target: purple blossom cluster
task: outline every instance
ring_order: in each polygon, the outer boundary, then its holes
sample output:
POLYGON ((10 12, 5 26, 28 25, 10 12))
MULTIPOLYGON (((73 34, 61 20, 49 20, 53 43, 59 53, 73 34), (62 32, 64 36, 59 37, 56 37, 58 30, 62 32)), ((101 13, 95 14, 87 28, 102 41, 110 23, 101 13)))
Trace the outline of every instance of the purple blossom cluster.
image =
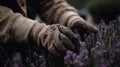
POLYGON ((83 36, 85 37, 85 40, 83 41, 80 40, 78 48, 80 46, 79 50, 79 54, 77 54, 69 50, 66 52, 66 56, 64 58, 64 62, 66 66, 67 67, 120 67, 120 63, 119 65, 120 59, 120 19, 116 19, 118 20, 111 21, 110 24, 106 25, 104 21, 102 19, 101 22, 99 25, 99 31, 96 33, 90 33, 90 35, 86 36, 88 35, 83 36))

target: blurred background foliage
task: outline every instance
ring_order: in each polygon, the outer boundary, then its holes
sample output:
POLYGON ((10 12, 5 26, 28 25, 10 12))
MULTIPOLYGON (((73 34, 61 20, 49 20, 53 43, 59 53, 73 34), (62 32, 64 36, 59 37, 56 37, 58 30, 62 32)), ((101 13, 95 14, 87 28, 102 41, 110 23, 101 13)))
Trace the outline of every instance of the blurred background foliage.
POLYGON ((120 0, 67 0, 69 4, 70 4, 76 8, 78 9, 79 15, 85 19, 90 22, 92 22, 96 24, 100 24, 99 23, 101 19, 105 21, 107 25, 108 23, 109 25, 109 21, 115 20, 119 15, 120 17, 120 0))
POLYGON ((92 16, 94 19, 95 20, 97 20, 94 22, 101 22, 98 20, 102 19, 106 22, 112 21, 113 20, 119 16, 120 14, 120 0, 92 0, 88 2, 85 6, 88 11, 92 16))

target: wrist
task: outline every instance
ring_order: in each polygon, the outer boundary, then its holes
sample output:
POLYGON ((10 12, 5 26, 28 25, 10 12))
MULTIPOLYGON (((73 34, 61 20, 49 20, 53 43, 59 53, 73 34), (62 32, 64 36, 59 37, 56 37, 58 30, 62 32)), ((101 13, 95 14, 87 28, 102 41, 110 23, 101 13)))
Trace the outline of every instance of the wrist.
POLYGON ((65 26, 70 27, 76 22, 79 21, 84 21, 84 19, 79 16, 77 12, 71 11, 66 11, 66 12, 62 14, 59 20, 59 23, 65 26))

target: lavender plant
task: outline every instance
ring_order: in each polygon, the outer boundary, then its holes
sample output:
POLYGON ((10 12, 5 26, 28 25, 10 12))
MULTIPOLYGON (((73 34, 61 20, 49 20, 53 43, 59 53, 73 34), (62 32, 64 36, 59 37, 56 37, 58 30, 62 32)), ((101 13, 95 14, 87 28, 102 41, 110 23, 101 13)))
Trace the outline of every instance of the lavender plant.
POLYGON ((91 33, 91 34, 87 36, 85 34, 85 39, 84 41, 80 41, 79 45, 80 45, 79 53, 78 55, 69 50, 66 52, 66 56, 64 58, 64 62, 66 66, 67 67, 120 67, 120 63, 119 65, 120 59, 120 21, 119 19, 117 20, 111 21, 109 25, 106 25, 104 21, 102 19, 101 22, 99 25, 99 31, 96 33, 91 33))

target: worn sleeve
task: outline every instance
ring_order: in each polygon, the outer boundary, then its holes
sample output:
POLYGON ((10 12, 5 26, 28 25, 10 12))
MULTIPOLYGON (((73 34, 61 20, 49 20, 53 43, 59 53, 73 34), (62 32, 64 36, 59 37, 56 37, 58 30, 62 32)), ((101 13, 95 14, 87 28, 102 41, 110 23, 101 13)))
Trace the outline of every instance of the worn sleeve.
POLYGON ((18 42, 28 42, 28 37, 29 33, 33 26, 33 25, 37 22, 30 19, 26 18, 25 17, 18 13, 13 13, 11 9, 1 6, 0 7, 0 42, 5 43, 10 40, 12 40, 18 42))
POLYGON ((68 4, 65 0, 40 0, 39 4, 37 5, 38 9, 38 13, 39 13, 42 19, 43 20, 49 24, 58 23, 65 25, 63 24, 67 23, 67 21, 68 21, 70 17, 75 16, 79 16, 76 9, 68 4))

